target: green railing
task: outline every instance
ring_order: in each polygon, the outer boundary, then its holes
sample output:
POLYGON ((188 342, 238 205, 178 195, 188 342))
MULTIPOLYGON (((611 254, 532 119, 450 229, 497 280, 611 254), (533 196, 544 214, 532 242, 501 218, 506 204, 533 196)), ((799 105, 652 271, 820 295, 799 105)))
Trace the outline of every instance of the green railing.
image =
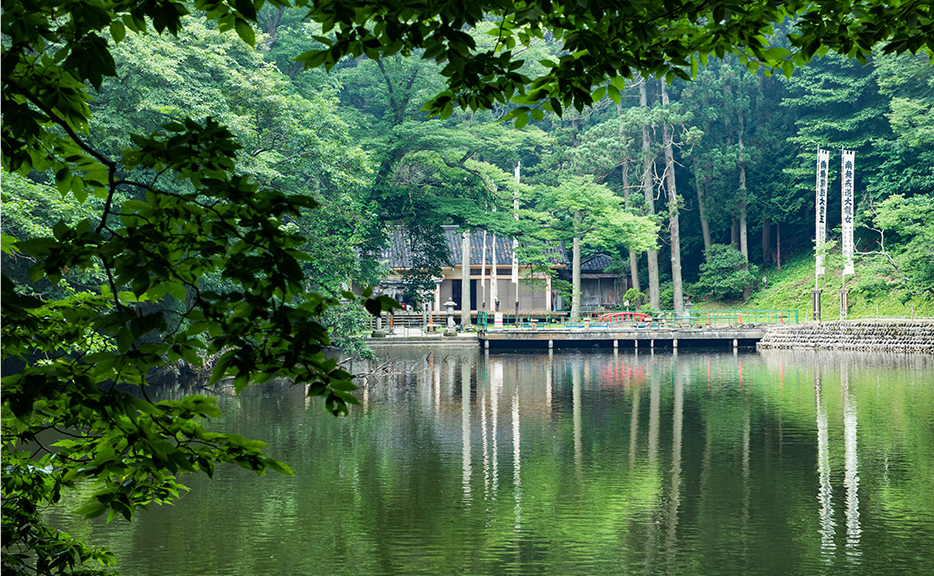
MULTIPOLYGON (((629 311, 605 310, 583 311, 576 315, 567 311, 521 310, 517 313, 513 311, 502 311, 504 329, 586 328, 637 327, 724 327, 753 324, 799 323, 798 310, 697 310, 629 311), (649 319, 643 319, 639 314, 649 315, 649 319)), ((430 312, 427 317, 417 313, 403 313, 383 316, 383 328, 421 328, 427 330, 442 329, 447 323, 445 312, 430 312)), ((494 312, 478 311, 475 316, 477 329, 484 330, 495 328, 494 312)), ((459 310, 454 319, 459 322, 459 310)), ((375 319, 370 327, 375 329, 375 319)))
MULTIPOLYGON (((754 324, 764 324, 799 323, 798 310, 689 310, 633 311, 633 316, 621 315, 619 310, 605 310, 585 311, 575 314, 565 311, 556 312, 552 311, 520 310, 518 313, 503 311, 503 329, 564 328, 642 327, 676 326, 701 328, 706 327, 724 327, 754 324), (632 318, 636 314, 645 314, 648 318, 639 317, 632 318)), ((480 311, 477 317, 477 329, 484 330, 496 327, 492 312, 480 311)))
POLYGON ((721 325, 764 324, 799 323, 798 310, 692 310, 679 313, 672 311, 665 311, 668 318, 677 318, 673 315, 680 314, 683 318, 684 312, 688 312, 688 323, 695 326, 700 325, 721 325))
MULTIPOLYGON (((520 310, 519 313, 502 311, 504 328, 526 328, 552 326, 560 327, 568 321, 570 313, 566 311, 520 310)), ((478 329, 483 330, 494 326, 495 318, 495 313, 486 311, 479 311, 477 318, 478 329)))

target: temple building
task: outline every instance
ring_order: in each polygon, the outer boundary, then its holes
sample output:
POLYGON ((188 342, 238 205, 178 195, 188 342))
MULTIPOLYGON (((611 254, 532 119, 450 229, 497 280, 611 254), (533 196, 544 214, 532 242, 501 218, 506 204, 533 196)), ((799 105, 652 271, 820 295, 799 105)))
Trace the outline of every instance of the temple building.
MULTIPOLYGON (((476 312, 497 310, 492 287, 495 276, 500 311, 528 310, 545 311, 564 310, 570 306, 552 288, 551 278, 541 277, 535 286, 529 286, 527 280, 533 275, 532 266, 514 261, 513 239, 477 229, 470 234, 470 295, 469 310, 476 312)), ((606 271, 612 260, 606 255, 598 254, 585 259, 582 263, 582 310, 593 310, 609 308, 619 305, 628 287, 626 277, 606 271)), ((447 266, 442 267, 440 277, 436 277, 431 309, 442 312, 444 304, 449 298, 455 302, 457 311, 462 309, 462 287, 463 237, 457 226, 443 226, 449 256, 447 266)), ((414 266, 414 254, 405 230, 397 229, 391 233, 389 245, 380 254, 381 263, 393 272, 379 284, 378 292, 399 298, 404 290, 404 274, 414 266)), ((558 277, 571 282, 571 263, 562 248, 552 252, 552 269, 558 270, 558 277)))

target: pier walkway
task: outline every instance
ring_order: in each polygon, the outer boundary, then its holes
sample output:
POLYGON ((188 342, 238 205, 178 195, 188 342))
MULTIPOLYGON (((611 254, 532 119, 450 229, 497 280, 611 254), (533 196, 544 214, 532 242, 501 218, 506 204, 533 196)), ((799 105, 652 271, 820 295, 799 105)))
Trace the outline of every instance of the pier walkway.
POLYGON ((573 318, 566 312, 528 311, 495 313, 479 312, 475 318, 477 331, 460 332, 459 326, 447 327, 448 321, 456 323, 459 319, 452 310, 450 315, 401 313, 391 316, 382 323, 383 330, 374 330, 374 338, 369 339, 370 345, 387 346, 404 344, 434 343, 457 346, 469 345, 470 340, 484 348, 546 348, 575 347, 640 348, 719 347, 730 348, 754 346, 764 338, 768 325, 797 324, 798 314, 796 310, 695 310, 642 312, 600 310, 580 313, 573 318))
POLYGON ((481 330, 477 336, 481 346, 485 348, 528 347, 589 347, 638 348, 721 347, 755 346, 765 335, 766 326, 748 327, 708 328, 617 327, 506 329, 493 329, 481 330))

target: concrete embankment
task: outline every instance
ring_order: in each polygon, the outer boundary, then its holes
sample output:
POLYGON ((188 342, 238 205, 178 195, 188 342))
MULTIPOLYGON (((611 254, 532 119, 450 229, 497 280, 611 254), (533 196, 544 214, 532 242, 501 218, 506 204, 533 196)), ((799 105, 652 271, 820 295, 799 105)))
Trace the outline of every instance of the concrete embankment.
POLYGON ((914 320, 880 321, 857 321, 813 323, 798 325, 770 326, 757 346, 761 349, 796 349, 841 350, 916 353, 934 353, 934 320, 914 320))
POLYGON ((461 348, 479 348, 477 333, 459 333, 454 337, 443 336, 439 334, 425 334, 415 328, 396 334, 379 337, 371 337, 366 340, 367 344, 375 350, 386 348, 403 347, 461 348))

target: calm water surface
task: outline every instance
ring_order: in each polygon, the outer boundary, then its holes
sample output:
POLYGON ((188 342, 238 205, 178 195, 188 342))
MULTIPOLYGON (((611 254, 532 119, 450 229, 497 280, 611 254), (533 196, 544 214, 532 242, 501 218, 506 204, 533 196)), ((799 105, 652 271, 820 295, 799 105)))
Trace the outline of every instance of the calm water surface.
MULTIPOLYGON (((681 574, 934 575, 934 357, 799 352, 715 353, 554 352, 536 354, 394 350, 382 376, 369 378, 350 417, 337 420, 303 397, 303 388, 276 384, 221 398, 217 428, 268 441, 271 455, 290 464, 297 475, 259 477, 243 469, 219 468, 214 480, 189 476, 190 491, 178 503, 139 513, 133 522, 78 521, 61 514, 58 519, 69 531, 114 551, 124 575, 499 575, 681 574)), ((352 367, 356 373, 376 367, 362 363, 352 367)))

